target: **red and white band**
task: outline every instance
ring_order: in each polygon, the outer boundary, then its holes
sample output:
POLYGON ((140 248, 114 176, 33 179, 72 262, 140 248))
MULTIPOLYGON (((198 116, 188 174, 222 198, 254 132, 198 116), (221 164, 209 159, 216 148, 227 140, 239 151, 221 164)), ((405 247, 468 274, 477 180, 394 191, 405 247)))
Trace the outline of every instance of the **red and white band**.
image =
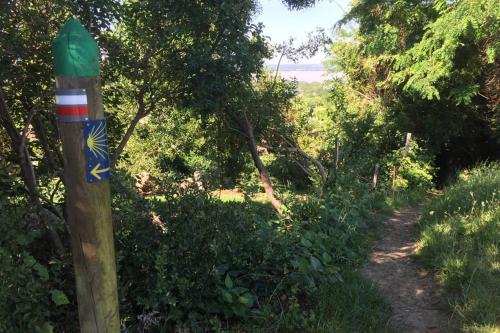
POLYGON ((58 89, 56 92, 56 101, 57 117, 58 121, 67 122, 79 122, 88 120, 88 106, 86 90, 84 89, 58 89))

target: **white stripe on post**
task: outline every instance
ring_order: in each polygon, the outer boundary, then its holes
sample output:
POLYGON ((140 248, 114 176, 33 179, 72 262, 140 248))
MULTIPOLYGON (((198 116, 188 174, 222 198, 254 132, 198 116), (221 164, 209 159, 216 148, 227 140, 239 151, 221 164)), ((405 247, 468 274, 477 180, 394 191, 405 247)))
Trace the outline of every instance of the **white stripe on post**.
POLYGON ((87 103, 87 96, 85 95, 56 95, 56 104, 59 105, 86 105, 87 103))

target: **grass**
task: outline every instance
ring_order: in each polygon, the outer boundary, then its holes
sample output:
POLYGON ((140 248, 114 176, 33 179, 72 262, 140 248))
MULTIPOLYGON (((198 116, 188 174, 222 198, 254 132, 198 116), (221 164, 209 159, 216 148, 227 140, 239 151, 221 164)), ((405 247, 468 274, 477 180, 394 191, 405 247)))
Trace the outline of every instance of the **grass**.
POLYGON ((317 324, 309 328, 309 332, 371 332, 388 332, 388 323, 390 310, 383 300, 382 297, 372 283, 364 279, 358 271, 349 271, 343 274, 344 282, 335 284, 321 288, 319 298, 320 300, 317 312, 318 318, 317 324))
POLYGON ((362 277, 358 270, 348 270, 341 274, 344 281, 321 286, 311 299, 314 304, 310 309, 303 309, 297 306, 289 309, 276 317, 272 315, 267 318, 267 322, 255 323, 258 325, 242 330, 246 332, 305 333, 367 333, 372 332, 380 333, 389 332, 388 325, 390 310, 380 294, 373 284, 362 277))
POLYGON ((434 199, 425 207, 420 224, 419 257, 424 265, 436 271, 439 283, 447 290, 448 300, 463 332, 500 332, 500 197, 500 163, 481 166, 463 172, 456 183, 445 190, 442 196, 434 199))
MULTIPOLYGON (((227 189, 226 190, 218 191, 218 190, 211 192, 211 196, 222 202, 238 202, 242 203, 245 202, 245 195, 242 191, 227 189)), ((264 203, 270 203, 269 199, 265 193, 252 193, 248 198, 255 202, 264 203)))
POLYGON ((240 193, 219 193, 218 191, 214 191, 212 195, 212 196, 216 198, 222 202, 239 202, 243 203, 245 200, 244 194, 240 193))
MULTIPOLYGON (((219 191, 217 190, 210 193, 212 197, 222 202, 237 202, 241 203, 245 202, 245 196, 243 193, 236 190, 227 190, 219 191)), ((252 201, 262 203, 268 203, 270 202, 265 193, 255 193, 250 196, 252 201)), ((155 196, 146 197, 151 200, 155 200, 161 202, 166 202, 166 197, 163 195, 154 195, 155 196)))

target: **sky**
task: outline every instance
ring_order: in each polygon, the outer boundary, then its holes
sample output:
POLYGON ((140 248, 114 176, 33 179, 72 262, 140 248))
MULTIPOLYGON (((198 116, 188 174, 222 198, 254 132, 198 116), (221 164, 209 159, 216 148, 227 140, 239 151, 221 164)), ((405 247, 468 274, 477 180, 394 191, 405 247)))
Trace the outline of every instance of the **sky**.
MULTIPOLYGON (((254 20, 254 22, 262 22, 264 25, 264 35, 270 37, 272 44, 286 41, 292 36, 296 41, 296 45, 307 40, 307 34, 316 30, 317 27, 321 27, 331 34, 331 30, 334 24, 342 17, 344 13, 340 6, 347 11, 350 1, 348 0, 322 0, 316 3, 313 7, 300 10, 290 10, 283 4, 281 0, 260 0, 261 10, 254 20)), ((325 54, 322 52, 309 59, 300 59, 298 63, 305 64, 320 64, 325 58, 325 54)), ((275 64, 279 61, 277 57, 276 58, 267 60, 266 64, 275 64)), ((283 59, 282 64, 289 64, 294 62, 287 59, 283 59)))

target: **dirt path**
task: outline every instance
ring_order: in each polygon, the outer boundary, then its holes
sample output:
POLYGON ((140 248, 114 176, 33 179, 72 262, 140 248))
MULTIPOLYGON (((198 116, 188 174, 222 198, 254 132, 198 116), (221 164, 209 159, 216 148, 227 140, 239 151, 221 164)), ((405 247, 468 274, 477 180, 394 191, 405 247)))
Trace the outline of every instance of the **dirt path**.
POLYGON ((414 226, 418 217, 418 209, 407 208, 396 212, 393 216, 384 222, 384 236, 375 247, 369 262, 363 270, 363 274, 375 283, 394 312, 390 319, 390 327, 397 332, 407 333, 440 332, 454 332, 445 302, 441 296, 432 276, 418 266, 412 258, 416 246, 412 239, 414 226))

